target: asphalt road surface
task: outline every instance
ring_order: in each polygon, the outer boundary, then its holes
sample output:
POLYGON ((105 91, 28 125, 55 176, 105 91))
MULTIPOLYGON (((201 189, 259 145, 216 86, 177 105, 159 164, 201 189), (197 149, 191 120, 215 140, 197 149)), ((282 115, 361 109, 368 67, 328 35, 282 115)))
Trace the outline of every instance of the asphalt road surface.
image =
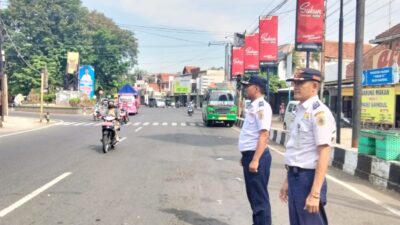
MULTIPOLYGON (((188 117, 184 108, 175 109, 141 108, 138 115, 130 117, 130 123, 122 127, 121 135, 123 139, 113 151, 103 154, 100 141, 101 129, 98 122, 92 121, 91 115, 83 116, 52 116, 62 121, 57 125, 46 129, 0 138, 0 225, 55 225, 59 224, 86 225, 251 225, 251 211, 245 193, 242 168, 239 163, 240 155, 237 148, 239 129, 221 126, 203 127, 200 111, 196 111, 193 117, 188 117)), ((327 208, 330 224, 347 225, 398 225, 400 220, 400 196, 393 192, 382 191, 361 180, 334 169, 330 169, 328 183, 328 203, 327 208)), ((278 193, 284 178, 285 172, 281 147, 271 145, 273 160, 269 188, 272 207, 273 224, 289 224, 287 207, 278 200, 278 193)))

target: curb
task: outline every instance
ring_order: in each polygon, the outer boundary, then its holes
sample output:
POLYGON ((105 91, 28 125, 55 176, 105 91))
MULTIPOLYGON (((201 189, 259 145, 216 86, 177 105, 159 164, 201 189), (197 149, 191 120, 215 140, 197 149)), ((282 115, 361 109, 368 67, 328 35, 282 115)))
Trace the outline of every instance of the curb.
MULTIPOLYGON (((347 149, 342 146, 334 145, 331 155, 330 166, 334 167, 345 172, 346 173, 368 181, 373 185, 400 193, 400 162, 383 160, 374 156, 361 154, 351 149, 347 149)), ((270 140, 278 144, 283 146, 287 143, 289 135, 287 131, 276 129, 271 129, 270 136, 270 140)), ((241 118, 236 121, 235 125, 240 128, 243 126, 244 120, 241 118)))

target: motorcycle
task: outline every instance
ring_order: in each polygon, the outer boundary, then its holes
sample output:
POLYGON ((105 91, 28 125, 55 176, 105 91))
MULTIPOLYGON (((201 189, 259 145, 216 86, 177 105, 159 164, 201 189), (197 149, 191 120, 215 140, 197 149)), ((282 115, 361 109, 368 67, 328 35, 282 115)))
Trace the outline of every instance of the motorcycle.
POLYGON ((100 110, 96 109, 95 109, 93 113, 93 117, 94 121, 99 121, 101 119, 101 115, 100 110))
POLYGON ((193 107, 188 107, 188 108, 187 112, 189 116, 192 116, 194 112, 193 107))
POLYGON ((103 116, 102 131, 102 138, 103 152, 104 154, 108 152, 110 148, 111 149, 115 149, 114 148, 117 142, 116 139, 116 132, 115 128, 114 121, 116 118, 113 116, 105 116, 104 118, 103 116))
POLYGON ((125 109, 121 109, 120 115, 121 119, 121 124, 127 124, 129 121, 129 116, 126 110, 125 109))

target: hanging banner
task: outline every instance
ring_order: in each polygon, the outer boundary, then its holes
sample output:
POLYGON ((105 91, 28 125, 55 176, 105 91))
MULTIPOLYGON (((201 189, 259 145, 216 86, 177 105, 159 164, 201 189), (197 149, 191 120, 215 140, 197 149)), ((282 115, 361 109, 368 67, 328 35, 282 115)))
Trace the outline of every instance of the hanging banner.
POLYGON ((297 0, 296 28, 296 39, 295 47, 297 51, 321 51, 323 39, 324 39, 324 15, 325 11, 324 0, 297 0))
POLYGON ((94 88, 95 76, 95 72, 93 67, 88 65, 83 65, 85 66, 81 66, 79 70, 79 90, 82 92, 86 93, 88 97, 92 98, 94 95, 94 88))
POLYGON ((79 62, 79 53, 77 52, 68 52, 67 55, 67 74, 76 74, 79 62))
POLYGON ((245 40, 244 61, 244 67, 245 73, 254 73, 259 71, 259 33, 254 33, 256 34, 246 35, 245 40))
POLYGON ((232 50, 232 60, 231 67, 232 65, 231 74, 231 79, 234 79, 239 75, 243 76, 244 74, 244 47, 233 47, 232 50))
POLYGON ((277 61, 278 47, 278 16, 271 16, 269 17, 261 17, 259 21, 259 30, 260 34, 259 45, 259 60, 261 65, 275 65, 277 61))

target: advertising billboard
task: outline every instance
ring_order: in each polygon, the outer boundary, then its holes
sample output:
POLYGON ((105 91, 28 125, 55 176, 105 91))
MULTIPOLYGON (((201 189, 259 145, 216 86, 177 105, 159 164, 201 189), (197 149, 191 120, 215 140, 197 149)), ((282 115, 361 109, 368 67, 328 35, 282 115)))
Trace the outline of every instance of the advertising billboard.
POLYGON ((385 124, 394 125, 395 121, 395 113, 396 95, 394 87, 388 87, 386 88, 363 88, 362 93, 361 119, 362 122, 366 122, 380 124, 385 124))
POLYGON ((95 76, 95 72, 93 67, 89 65, 84 65, 79 68, 79 90, 82 92, 86 93, 88 97, 92 98, 94 95, 94 88, 95 76))
POLYGON ((259 33, 253 33, 255 34, 246 35, 245 40, 244 61, 244 67, 245 73, 259 72, 259 33))
POLYGON ((232 65, 231 75, 231 79, 237 78, 235 77, 238 75, 244 75, 244 47, 233 47, 232 50, 232 61, 231 65, 232 65))
POLYGON ((267 64, 274 64, 277 62, 278 48, 278 16, 270 16, 268 17, 260 17, 259 24, 259 33, 260 37, 259 42, 259 60, 261 65, 267 64))
POLYGON ((191 80, 192 76, 190 75, 188 76, 181 76, 175 77, 173 84, 173 90, 174 94, 188 94, 192 92, 192 85, 191 80))
POLYGON ((79 63, 79 53, 77 52, 68 52, 67 55, 67 74, 76 74, 79 63))
POLYGON ((321 51, 323 39, 324 39, 324 17, 325 11, 324 0, 297 0, 296 26, 296 30, 295 47, 297 51, 321 51))

